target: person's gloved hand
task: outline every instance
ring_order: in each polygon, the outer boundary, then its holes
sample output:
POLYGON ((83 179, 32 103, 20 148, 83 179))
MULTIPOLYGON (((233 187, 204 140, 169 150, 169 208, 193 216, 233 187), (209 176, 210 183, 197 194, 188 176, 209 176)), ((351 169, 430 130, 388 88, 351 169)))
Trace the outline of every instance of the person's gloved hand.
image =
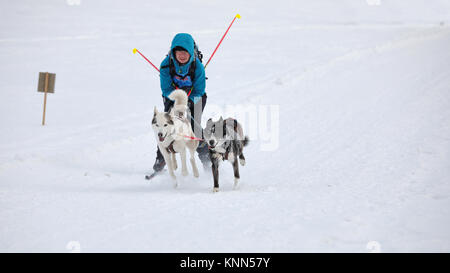
POLYGON ((188 101, 191 102, 194 104, 198 104, 196 103, 202 98, 200 97, 192 97, 192 100, 188 101))

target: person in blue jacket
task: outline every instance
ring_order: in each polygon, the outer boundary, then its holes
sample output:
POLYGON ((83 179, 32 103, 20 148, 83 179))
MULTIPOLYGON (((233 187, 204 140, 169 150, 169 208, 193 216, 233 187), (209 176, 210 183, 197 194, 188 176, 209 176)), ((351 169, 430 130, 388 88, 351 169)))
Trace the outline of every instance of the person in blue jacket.
MULTIPOLYGON (((206 82, 205 71, 204 67, 196 53, 194 40, 190 34, 184 33, 179 33, 173 38, 170 51, 166 58, 162 62, 160 68, 160 82, 164 106, 164 111, 167 112, 172 108, 174 102, 168 98, 169 94, 176 89, 184 89, 188 94, 188 118, 191 119, 191 126, 197 138, 203 138, 203 130, 201 126, 201 119, 202 113, 206 104, 207 96, 205 90, 206 82)), ((199 157, 205 168, 210 166, 210 162, 208 148, 204 142, 201 142, 197 150, 199 157)), ((165 165, 164 159, 158 147, 156 160, 153 168, 155 172, 161 171, 165 165)))

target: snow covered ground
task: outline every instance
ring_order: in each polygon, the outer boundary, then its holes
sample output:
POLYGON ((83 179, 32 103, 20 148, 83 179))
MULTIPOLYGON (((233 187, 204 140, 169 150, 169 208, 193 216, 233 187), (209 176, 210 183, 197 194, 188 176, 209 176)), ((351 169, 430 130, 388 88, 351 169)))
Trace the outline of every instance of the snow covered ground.
POLYGON ((450 3, 446 1, 356 0, 334 1, 216 1, 198 0, 182 1, 25 0, 0 1, 0 252, 68 252, 74 247, 84 252, 365 252, 372 250, 386 252, 450 252, 450 3), (156 143, 150 125, 154 105, 162 109, 158 74, 132 50, 135 46, 158 65, 166 53, 175 32, 191 32, 207 59, 236 12, 241 14, 207 69, 208 102, 203 122, 233 106, 242 105, 248 109, 258 109, 259 123, 264 113, 278 117, 266 133, 261 124, 243 121, 252 141, 246 150, 247 165, 241 169, 241 187, 232 191, 232 168, 227 162, 221 168, 221 192, 212 194, 212 175, 202 172, 199 179, 178 175, 180 187, 173 190, 169 176, 161 176, 150 182, 143 179, 154 163, 156 143), (41 126, 43 94, 36 91, 39 71, 56 72, 56 92, 48 97, 46 126, 41 126))

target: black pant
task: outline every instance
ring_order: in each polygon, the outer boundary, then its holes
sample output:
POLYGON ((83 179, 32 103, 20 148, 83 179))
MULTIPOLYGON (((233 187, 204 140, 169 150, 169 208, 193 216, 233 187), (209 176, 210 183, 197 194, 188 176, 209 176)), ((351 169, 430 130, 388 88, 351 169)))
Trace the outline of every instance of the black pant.
MULTIPOLYGON (((191 121, 191 127, 194 133, 197 138, 203 138, 203 130, 201 126, 201 120, 202 114, 206 104, 207 98, 206 92, 197 103, 194 104, 189 98, 188 101, 188 108, 189 110, 187 114, 187 118, 191 121)), ((163 96, 164 112, 169 112, 175 102, 163 96)), ((163 159, 163 157, 157 145, 157 158, 163 159)), ((203 161, 203 157, 199 158, 203 161)))

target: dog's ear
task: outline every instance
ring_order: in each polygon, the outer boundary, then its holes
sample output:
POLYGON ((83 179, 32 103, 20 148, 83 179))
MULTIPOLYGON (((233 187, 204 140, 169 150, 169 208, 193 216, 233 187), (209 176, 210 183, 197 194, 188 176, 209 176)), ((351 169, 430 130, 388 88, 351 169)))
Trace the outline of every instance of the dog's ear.
POLYGON ((207 122, 206 127, 210 127, 212 124, 213 123, 212 118, 209 118, 207 122))
POLYGON ((158 111, 156 107, 155 105, 154 110, 154 116, 156 116, 158 112, 158 111))
POLYGON ((218 119, 219 124, 223 124, 224 121, 222 116, 221 115, 219 121, 218 119))

